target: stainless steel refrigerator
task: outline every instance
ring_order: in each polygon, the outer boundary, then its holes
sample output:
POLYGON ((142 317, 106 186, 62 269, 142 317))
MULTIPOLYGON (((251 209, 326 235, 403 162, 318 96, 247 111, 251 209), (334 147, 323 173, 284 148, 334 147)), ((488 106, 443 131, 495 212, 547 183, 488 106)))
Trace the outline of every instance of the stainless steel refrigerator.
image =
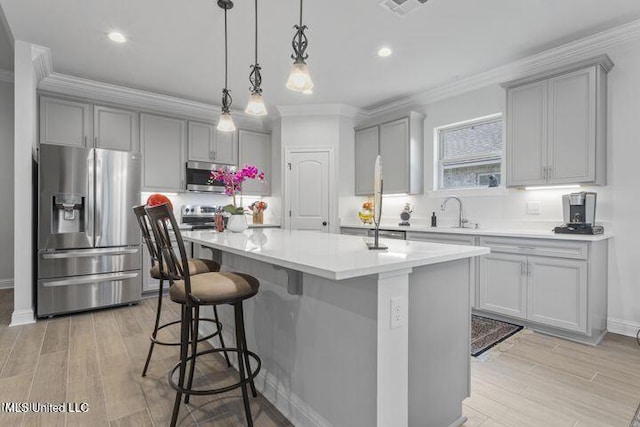
POLYGON ((131 207, 140 203, 140 154, 102 149, 91 149, 41 144, 39 152, 39 176, 37 288, 36 309, 39 317, 129 303, 141 298, 141 260, 140 233, 131 207))

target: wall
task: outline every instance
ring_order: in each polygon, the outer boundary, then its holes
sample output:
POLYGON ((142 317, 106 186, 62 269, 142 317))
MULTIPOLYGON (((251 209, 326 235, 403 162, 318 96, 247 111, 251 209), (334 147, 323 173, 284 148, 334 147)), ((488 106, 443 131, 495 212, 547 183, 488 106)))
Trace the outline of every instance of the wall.
MULTIPOLYGON (((13 84, 0 82, 0 152, 2 152, 2 156, 0 156, 0 181, 2 184, 0 187, 0 200, 7 201, 13 200, 14 194, 14 190, 13 186, 14 182, 14 169, 13 164, 14 154, 14 115, 13 84)), ((0 221, 0 251, 3 255, 0 259, 0 288, 13 287, 13 264, 14 260, 13 255, 13 236, 14 230, 13 211, 9 209, 4 209, 2 221, 0 221)), ((10 206, 9 202, 6 206, 10 206)))
MULTIPOLYGON (((287 149, 297 147, 326 147, 334 149, 334 184, 330 191, 330 205, 335 207, 330 213, 330 229, 333 233, 338 231, 338 208, 340 198, 348 194, 353 194, 354 180, 352 171, 354 143, 353 116, 349 114, 341 114, 339 109, 332 109, 333 113, 295 115, 289 116, 283 114, 279 125, 281 146, 283 159, 287 149)), ((283 162, 280 170, 285 170, 283 162)), ((281 180, 284 184, 284 175, 281 180)), ((283 197, 283 207, 284 205, 284 192, 283 197)))
MULTIPOLYGON (((639 255, 640 230, 637 226, 637 218, 640 211, 640 199, 637 184, 640 180, 640 169, 637 165, 640 158, 640 128, 637 123, 640 112, 640 41, 615 47, 608 52, 615 65, 609 75, 607 185, 600 187, 583 187, 588 191, 596 191, 598 195, 597 220, 616 236, 609 244, 609 330, 634 336, 640 326, 640 282, 635 268, 639 255)), ((439 217, 439 225, 448 226, 456 223, 457 213, 456 204, 449 205, 444 213, 439 210, 444 197, 453 193, 462 197, 467 217, 473 223, 479 223, 482 228, 550 229, 562 221, 561 195, 571 190, 545 190, 529 191, 510 189, 471 191, 428 191, 433 189, 434 155, 434 128, 445 125, 505 111, 506 97, 504 90, 497 84, 414 109, 425 114, 425 194, 416 196, 388 197, 383 204, 383 222, 394 223, 399 221, 399 214, 405 202, 413 203, 412 223, 427 224, 433 211, 439 217), (528 201, 541 202, 541 214, 529 215, 526 210, 528 201)), ((357 211, 366 197, 341 197, 340 218, 343 224, 357 222, 357 211)))
POLYGON ((15 44, 14 93, 14 130, 15 134, 14 147, 14 287, 14 309, 11 322, 12 326, 34 322, 33 301, 33 273, 32 266, 33 244, 32 219, 34 214, 32 199, 32 165, 37 144, 37 104, 36 91, 38 80, 33 61, 37 56, 33 45, 25 42, 16 40, 15 44))

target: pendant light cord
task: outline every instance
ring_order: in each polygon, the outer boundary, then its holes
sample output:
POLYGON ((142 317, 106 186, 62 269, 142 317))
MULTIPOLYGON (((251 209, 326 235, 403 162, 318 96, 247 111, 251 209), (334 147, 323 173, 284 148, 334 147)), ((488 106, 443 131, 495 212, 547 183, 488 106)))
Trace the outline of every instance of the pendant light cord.
POLYGON ((228 87, 228 55, 227 28, 227 10, 225 7, 224 12, 225 36, 225 89, 229 88, 228 87))
POLYGON ((302 28, 303 14, 303 0, 300 0, 300 28, 302 28))
POLYGON ((258 64, 258 0, 255 0, 255 64, 258 64))

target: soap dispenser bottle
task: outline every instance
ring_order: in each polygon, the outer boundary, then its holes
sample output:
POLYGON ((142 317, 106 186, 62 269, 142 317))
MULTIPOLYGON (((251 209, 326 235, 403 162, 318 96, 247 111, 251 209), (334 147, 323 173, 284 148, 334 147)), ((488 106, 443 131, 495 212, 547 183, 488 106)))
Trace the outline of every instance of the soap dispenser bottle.
POLYGON ((431 221, 431 227, 437 227, 437 218, 435 212, 432 212, 431 221))

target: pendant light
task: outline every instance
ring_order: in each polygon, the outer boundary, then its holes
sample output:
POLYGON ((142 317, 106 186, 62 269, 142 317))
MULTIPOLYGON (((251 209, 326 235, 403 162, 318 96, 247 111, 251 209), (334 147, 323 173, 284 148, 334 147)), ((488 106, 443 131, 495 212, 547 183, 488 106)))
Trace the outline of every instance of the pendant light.
POLYGON ((223 132, 232 132, 236 130, 230 111, 232 102, 232 98, 228 89, 228 54, 227 31, 227 10, 233 8, 233 2, 230 0, 218 0, 216 4, 224 10, 224 21, 225 43, 225 85, 223 91, 221 113, 216 130, 223 132))
POLYGON ((292 41, 292 45, 294 52, 291 56, 294 61, 291 68, 288 80, 286 84, 287 88, 294 91, 310 93, 314 86, 305 60, 310 56, 305 53, 308 46, 308 40, 304 32, 308 27, 302 23, 303 0, 300 0, 300 18, 299 25, 295 25, 296 33, 292 41))
POLYGON ((267 111, 263 100, 261 84, 262 82, 261 71, 260 73, 261 68, 258 62, 258 0, 255 0, 255 63, 251 66, 252 70, 249 76, 249 79, 252 86, 250 89, 251 93, 250 98, 245 111, 248 114, 256 116, 263 116, 267 114, 267 111))

